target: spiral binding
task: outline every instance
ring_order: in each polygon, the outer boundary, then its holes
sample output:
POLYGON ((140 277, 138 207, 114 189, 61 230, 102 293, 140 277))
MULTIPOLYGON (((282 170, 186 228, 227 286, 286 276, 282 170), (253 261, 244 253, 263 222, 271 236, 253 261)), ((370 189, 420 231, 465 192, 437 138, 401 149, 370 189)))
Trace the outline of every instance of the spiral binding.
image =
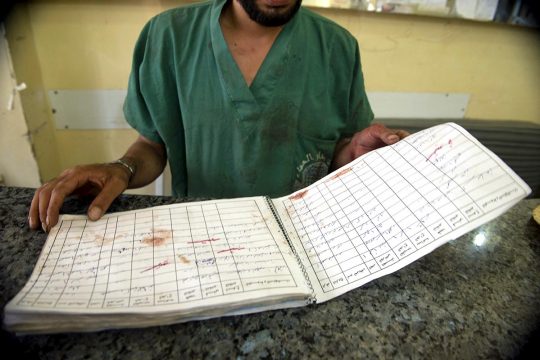
POLYGON ((308 286, 311 291, 311 296, 308 297, 306 303, 308 305, 317 303, 317 298, 316 300, 315 292, 309 277, 307 271, 298 254, 295 247, 290 239, 286 230, 283 224, 271 199, 266 196, 265 199, 267 203, 269 208, 277 222, 279 227, 288 243, 295 257, 297 262, 300 267, 304 277, 308 286))

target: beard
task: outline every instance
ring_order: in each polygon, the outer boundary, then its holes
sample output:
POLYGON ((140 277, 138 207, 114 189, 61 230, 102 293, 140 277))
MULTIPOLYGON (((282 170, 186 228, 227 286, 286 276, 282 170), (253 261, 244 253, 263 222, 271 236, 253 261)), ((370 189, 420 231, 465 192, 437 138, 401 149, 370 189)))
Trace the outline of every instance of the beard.
POLYGON ((282 26, 291 20, 300 8, 302 0, 294 0, 295 2, 292 7, 285 9, 277 7, 274 9, 267 10, 263 9, 256 4, 256 0, 238 0, 250 18, 252 20, 263 26, 272 27, 282 26))

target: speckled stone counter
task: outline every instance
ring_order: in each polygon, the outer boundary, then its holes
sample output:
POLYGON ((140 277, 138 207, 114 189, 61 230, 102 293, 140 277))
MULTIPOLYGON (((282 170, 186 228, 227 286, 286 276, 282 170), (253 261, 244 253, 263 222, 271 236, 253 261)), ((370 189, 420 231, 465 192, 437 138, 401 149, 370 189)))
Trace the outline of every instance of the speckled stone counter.
MULTIPOLYGON (((381 278, 326 303, 298 308, 149 328, 85 333, 30 336, 18 336, 2 331, 2 351, 5 355, 8 348, 15 353, 11 358, 68 359, 90 359, 247 358, 427 358, 431 359, 452 358, 513 358, 531 354, 538 349, 540 314, 540 227, 531 218, 532 209, 540 203, 540 199, 522 201, 504 215, 464 236, 445 245, 396 273, 381 278), (474 245, 474 238, 481 230, 487 237, 482 246, 474 245)), ((27 225, 27 212, 33 193, 32 189, 0 187, 0 300, 2 308, 23 286, 29 277, 46 238, 42 231, 30 231, 27 225)), ((128 210, 177 202, 174 198, 124 195, 113 204, 112 211, 128 210)), ((71 198, 63 207, 63 212, 84 213, 88 202, 71 198)))

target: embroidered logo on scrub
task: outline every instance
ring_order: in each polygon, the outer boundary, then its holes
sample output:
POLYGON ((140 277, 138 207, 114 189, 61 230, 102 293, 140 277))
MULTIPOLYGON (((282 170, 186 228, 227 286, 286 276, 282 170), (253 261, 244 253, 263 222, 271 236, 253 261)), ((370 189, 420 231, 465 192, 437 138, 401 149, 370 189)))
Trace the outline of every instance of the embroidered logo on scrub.
POLYGON ((321 178, 328 174, 330 162, 323 153, 319 151, 315 155, 311 153, 307 153, 305 157, 301 162, 296 168, 296 177, 294 187, 295 191, 296 190, 303 188, 315 182, 321 178))

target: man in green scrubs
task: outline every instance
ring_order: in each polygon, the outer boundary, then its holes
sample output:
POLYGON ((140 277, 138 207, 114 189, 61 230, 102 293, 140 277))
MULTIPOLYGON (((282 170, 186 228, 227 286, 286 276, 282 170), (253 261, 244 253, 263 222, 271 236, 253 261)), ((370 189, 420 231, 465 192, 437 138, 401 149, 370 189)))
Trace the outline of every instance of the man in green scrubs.
POLYGON ((31 228, 42 227, 46 232, 57 223, 59 208, 67 195, 91 188, 97 194, 87 214, 93 220, 100 218, 113 200, 127 188, 143 187, 160 175, 168 159, 171 169, 174 196, 225 198, 257 195, 282 196, 304 187, 368 151, 397 141, 407 134, 401 130, 394 131, 379 125, 370 125, 373 116, 365 91, 357 42, 347 31, 336 24, 300 6, 301 0, 216 0, 167 11, 151 19, 143 29, 136 44, 124 112, 127 120, 141 135, 121 159, 113 163, 79 166, 65 171, 58 177, 37 190, 30 209, 29 220, 31 228))

